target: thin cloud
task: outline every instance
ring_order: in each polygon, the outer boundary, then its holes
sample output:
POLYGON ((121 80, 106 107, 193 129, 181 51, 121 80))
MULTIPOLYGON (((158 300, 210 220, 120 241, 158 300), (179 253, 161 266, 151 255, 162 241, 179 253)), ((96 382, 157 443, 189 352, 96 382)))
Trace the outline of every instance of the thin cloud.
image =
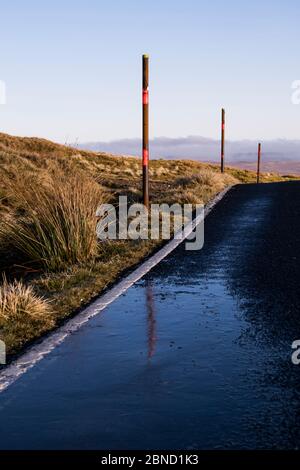
MULTIPOLYGON (((219 141, 199 136, 187 136, 189 137, 175 138, 161 137, 150 140, 150 150, 152 158, 183 159, 193 159, 207 161, 218 161, 220 152, 220 145, 219 141)), ((292 140, 279 139, 262 142, 262 146, 263 154, 267 160, 272 161, 300 160, 300 140, 292 140)), ((141 156, 141 139, 122 139, 109 142, 92 142, 79 144, 79 148, 90 150, 115 154, 141 156)), ((234 162, 240 162, 255 161, 257 157, 257 142, 248 140, 243 140, 239 141, 227 141, 226 146, 226 160, 234 162)))

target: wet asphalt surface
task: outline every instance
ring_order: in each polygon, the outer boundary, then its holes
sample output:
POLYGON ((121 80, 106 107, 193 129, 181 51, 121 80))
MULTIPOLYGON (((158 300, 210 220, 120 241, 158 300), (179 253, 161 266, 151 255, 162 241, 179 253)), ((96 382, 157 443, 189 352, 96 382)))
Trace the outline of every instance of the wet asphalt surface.
POLYGON ((101 314, 90 321, 0 395, 0 448, 8 449, 287 449, 300 447, 300 367, 291 363, 291 343, 300 337, 300 182, 278 184, 238 186, 227 195, 205 221, 205 245, 201 251, 185 251, 183 244, 140 281, 112 304, 101 314))

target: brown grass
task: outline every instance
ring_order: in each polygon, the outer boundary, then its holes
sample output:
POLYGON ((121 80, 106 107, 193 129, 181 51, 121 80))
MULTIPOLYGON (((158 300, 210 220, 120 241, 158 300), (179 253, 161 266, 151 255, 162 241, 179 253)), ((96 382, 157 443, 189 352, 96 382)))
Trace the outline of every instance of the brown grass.
POLYGON ((52 315, 52 309, 49 302, 35 294, 31 286, 26 286, 19 282, 15 281, 9 284, 5 278, 0 288, 0 321, 1 339, 5 342, 7 350, 16 349, 35 337, 48 330, 54 326, 54 321, 52 315))
POLYGON ((41 175, 35 180, 28 181, 23 178, 17 178, 12 182, 10 181, 7 197, 9 202, 15 209, 14 217, 6 218, 0 226, 0 235, 3 244, 5 239, 8 247, 12 246, 34 264, 40 265, 49 270, 60 270, 76 263, 83 263, 96 256, 98 252, 98 246, 95 234, 97 221, 95 215, 98 205, 104 202, 105 194, 101 187, 94 181, 81 174, 67 174, 56 170, 41 175))

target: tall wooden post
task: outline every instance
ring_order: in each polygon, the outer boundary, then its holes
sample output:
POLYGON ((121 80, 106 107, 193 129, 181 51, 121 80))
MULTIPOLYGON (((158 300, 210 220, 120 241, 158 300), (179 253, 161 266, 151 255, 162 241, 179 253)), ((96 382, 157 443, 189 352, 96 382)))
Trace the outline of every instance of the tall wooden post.
POLYGON ((143 128, 142 147, 143 145, 142 153, 143 175, 143 204, 149 209, 149 59, 148 55, 143 55, 143 92, 142 96, 143 110, 143 128))
POLYGON ((225 111, 222 107, 221 124, 221 173, 224 173, 224 162, 225 144, 225 111))
POLYGON ((257 169, 257 183, 261 182, 260 181, 260 172, 261 156, 261 143, 259 143, 258 146, 258 152, 257 169))

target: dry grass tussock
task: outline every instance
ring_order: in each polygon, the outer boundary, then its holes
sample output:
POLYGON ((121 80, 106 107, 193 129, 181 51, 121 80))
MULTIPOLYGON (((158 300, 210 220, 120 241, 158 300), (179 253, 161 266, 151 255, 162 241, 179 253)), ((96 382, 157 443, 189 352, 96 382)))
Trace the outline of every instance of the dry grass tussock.
POLYGON ((35 294, 31 286, 25 286, 23 283, 15 281, 9 284, 4 277, 2 285, 0 285, 0 325, 1 337, 5 342, 7 349, 10 351, 30 340, 34 337, 48 330, 54 326, 54 322, 52 316, 52 308, 49 302, 35 294))
POLYGON ((181 177, 175 180, 175 189, 173 193, 174 202, 189 203, 195 204, 203 203, 205 204, 214 195, 230 185, 236 184, 238 180, 229 174, 221 174, 206 168, 204 168, 193 175, 181 177))
POLYGON ((95 215, 97 207, 106 200, 106 194, 99 184, 79 173, 66 173, 56 170, 41 173, 37 179, 31 179, 19 177, 8 183, 6 196, 14 209, 14 214, 4 220, 0 226, 0 238, 7 247, 12 246, 19 252, 23 254, 28 261, 41 266, 48 270, 61 270, 72 264, 82 263, 96 256, 98 248, 97 239, 95 234, 97 221, 95 215))

